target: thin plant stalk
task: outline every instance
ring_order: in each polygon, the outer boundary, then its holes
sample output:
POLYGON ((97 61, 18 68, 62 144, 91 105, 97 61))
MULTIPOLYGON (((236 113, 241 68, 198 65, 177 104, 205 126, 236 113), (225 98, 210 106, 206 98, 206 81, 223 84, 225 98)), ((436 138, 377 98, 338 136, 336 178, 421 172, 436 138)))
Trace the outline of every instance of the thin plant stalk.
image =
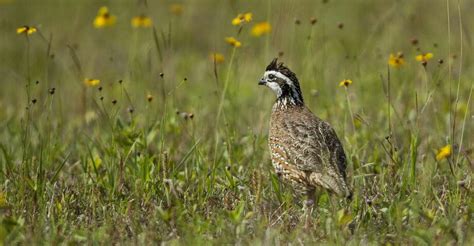
MULTIPOLYGON (((463 39, 462 18, 460 4, 458 0, 458 6, 457 4, 459 17, 459 22, 460 38, 459 36, 460 44, 460 52, 459 65, 458 80, 457 87, 456 96, 453 109, 453 123, 452 127, 453 137, 452 141, 454 142, 455 141, 454 137, 454 133, 456 129, 456 113, 457 107, 459 100, 460 88, 462 72, 462 68, 463 62, 462 64, 463 56, 463 39)), ((458 154, 455 163, 456 166, 457 164, 458 159, 459 155, 459 152, 458 154)), ((462 137, 460 141, 462 144, 462 137)))
MULTIPOLYGON (((235 46, 232 50, 231 56, 228 67, 226 78, 224 82, 224 86, 221 97, 216 118, 216 129, 219 124, 220 118, 220 117, 225 99, 228 86, 230 78, 231 69, 233 64, 233 62, 235 55, 236 48, 235 46)), ((214 166, 215 167, 217 160, 217 151, 219 139, 219 132, 217 129, 215 132, 215 140, 214 153, 213 170, 215 169, 214 166)), ((212 175, 211 178, 211 185, 214 181, 214 175, 212 175)))
POLYGON ((456 158, 455 164, 457 165, 462 148, 463 144, 463 141, 466 124, 468 115, 469 115, 469 106, 471 99, 473 88, 473 86, 471 86, 469 96, 467 102, 467 106, 466 111, 464 115, 463 124, 461 132, 460 140, 459 145, 458 152, 456 158))
POLYGON ((232 50, 231 57, 229 64, 225 82, 224 81, 224 86, 220 101, 216 118, 216 125, 218 125, 223 106, 226 96, 226 94, 229 82, 231 71, 232 66, 235 55, 236 48, 235 46, 232 50))
MULTIPOLYGON (((27 158, 29 146, 28 142, 30 127, 31 114, 30 110, 31 92, 31 85, 30 64, 30 41, 27 34, 25 34, 27 44, 26 55, 26 61, 27 77, 26 90, 27 96, 26 117, 24 136, 23 143, 23 156, 22 161, 24 164, 27 158)), ((25 167, 27 166, 29 165, 25 165, 25 167)))
POLYGON ((348 107, 349 113, 350 113, 352 129, 353 129, 353 132, 355 132, 354 116, 353 115, 351 103, 349 96, 347 87, 345 87, 345 94, 348 107))
POLYGON ((449 59, 451 58, 451 38, 450 17, 450 13, 449 0, 446 0, 447 21, 448 42, 448 75, 449 95, 448 101, 449 107, 449 122, 451 131, 451 141, 449 142, 452 142, 454 138, 453 125, 453 119, 452 104, 451 100, 452 96, 452 84, 451 75, 452 71, 451 62, 449 59))

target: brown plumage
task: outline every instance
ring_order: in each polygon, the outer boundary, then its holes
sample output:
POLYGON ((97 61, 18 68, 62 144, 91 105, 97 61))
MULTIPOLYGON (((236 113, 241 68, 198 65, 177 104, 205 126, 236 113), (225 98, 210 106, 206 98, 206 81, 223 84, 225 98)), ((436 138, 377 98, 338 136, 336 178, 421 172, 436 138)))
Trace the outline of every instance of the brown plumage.
POLYGON ((269 141, 272 163, 278 176, 285 182, 289 183, 298 194, 307 196, 310 203, 316 189, 323 189, 341 196, 351 198, 351 193, 346 178, 346 157, 341 143, 332 127, 326 122, 315 116, 304 104, 298 80, 295 74, 281 63, 277 63, 275 58, 268 66, 264 75, 259 84, 266 85, 276 93, 277 99, 273 107, 270 122, 269 141))

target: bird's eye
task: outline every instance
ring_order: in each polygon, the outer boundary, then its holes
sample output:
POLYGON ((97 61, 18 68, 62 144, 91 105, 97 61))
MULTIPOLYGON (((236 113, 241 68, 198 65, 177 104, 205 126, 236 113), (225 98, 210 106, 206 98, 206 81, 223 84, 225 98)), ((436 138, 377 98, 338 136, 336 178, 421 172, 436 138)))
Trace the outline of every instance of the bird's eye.
POLYGON ((275 75, 271 74, 270 73, 269 77, 271 80, 275 79, 275 75))

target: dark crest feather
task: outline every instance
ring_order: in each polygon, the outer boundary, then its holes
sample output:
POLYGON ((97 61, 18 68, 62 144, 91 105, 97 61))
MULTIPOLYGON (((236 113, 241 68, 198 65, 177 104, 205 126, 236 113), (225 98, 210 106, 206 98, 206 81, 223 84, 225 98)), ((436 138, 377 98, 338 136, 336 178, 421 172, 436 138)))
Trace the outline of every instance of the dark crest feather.
POLYGON ((296 74, 283 64, 283 62, 278 63, 278 58, 274 58, 268 66, 267 65, 266 71, 276 71, 281 73, 287 77, 293 82, 294 86, 295 86, 300 98, 300 101, 303 102, 302 94, 301 91, 298 79, 297 80, 296 74))
POLYGON ((266 71, 276 70, 275 71, 278 69, 277 61, 278 63, 278 58, 274 58, 266 68, 266 71))
POLYGON ((281 73, 288 77, 294 82, 298 82, 298 81, 295 74, 287 67, 285 66, 283 62, 278 63, 278 58, 274 58, 271 62, 266 68, 266 71, 276 71, 281 73))

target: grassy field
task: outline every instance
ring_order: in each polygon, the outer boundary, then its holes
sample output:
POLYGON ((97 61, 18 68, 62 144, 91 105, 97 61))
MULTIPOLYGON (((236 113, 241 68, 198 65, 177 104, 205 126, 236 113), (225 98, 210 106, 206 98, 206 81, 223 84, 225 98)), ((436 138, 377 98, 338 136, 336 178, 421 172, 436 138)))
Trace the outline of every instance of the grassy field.
POLYGON ((383 244, 472 245, 474 241, 474 141, 473 89, 474 71, 473 44, 474 2, 469 0, 427 0, 407 1, 373 0, 264 1, 216 0, 183 1, 141 0, 116 1, 0 0, 0 224, 0 242, 7 244, 113 243, 124 244, 153 244, 159 242, 170 244, 302 244, 318 242, 324 244, 383 244), (355 198, 348 202, 323 194, 313 215, 313 227, 305 229, 301 202, 273 173, 267 145, 268 126, 274 95, 269 89, 256 85, 267 64, 277 56, 298 75, 307 106, 316 114, 333 125, 341 139, 349 161, 349 178, 355 198), (344 78, 353 81, 348 87, 338 85, 344 78), (228 36, 239 40, 229 43, 228 36))

